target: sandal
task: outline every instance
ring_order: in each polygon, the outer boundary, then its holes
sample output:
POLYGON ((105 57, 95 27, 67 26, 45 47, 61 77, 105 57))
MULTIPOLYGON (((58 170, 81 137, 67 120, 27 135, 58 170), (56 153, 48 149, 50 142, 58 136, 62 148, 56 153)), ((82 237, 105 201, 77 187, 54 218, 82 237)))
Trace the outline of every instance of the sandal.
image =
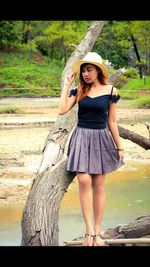
POLYGON ((93 238, 93 246, 108 246, 108 244, 106 244, 106 243, 102 238, 100 234, 95 234, 93 238), (100 237, 100 241, 99 243, 96 239, 96 237, 100 237))
POLYGON ((86 233, 85 235, 85 239, 82 244, 84 246, 92 246, 93 245, 93 241, 94 235, 92 234, 86 233), (92 241, 91 239, 92 236, 92 241), (87 237, 89 238, 86 238, 87 237))

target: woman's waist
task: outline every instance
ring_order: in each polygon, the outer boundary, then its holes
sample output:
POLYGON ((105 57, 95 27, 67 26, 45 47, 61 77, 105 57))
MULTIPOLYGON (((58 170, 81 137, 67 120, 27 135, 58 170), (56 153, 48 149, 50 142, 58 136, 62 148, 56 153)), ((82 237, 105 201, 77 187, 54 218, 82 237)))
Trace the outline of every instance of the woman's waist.
POLYGON ((105 129, 107 126, 107 124, 104 120, 103 122, 99 121, 91 121, 93 120, 86 121, 78 120, 77 126, 82 128, 95 129, 105 129))

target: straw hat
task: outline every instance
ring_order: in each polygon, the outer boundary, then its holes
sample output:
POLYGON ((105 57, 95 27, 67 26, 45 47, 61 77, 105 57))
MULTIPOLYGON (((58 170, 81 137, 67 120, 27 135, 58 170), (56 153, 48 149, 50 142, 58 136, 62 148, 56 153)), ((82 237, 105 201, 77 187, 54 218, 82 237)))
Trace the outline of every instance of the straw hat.
POLYGON ((78 60, 73 63, 72 68, 73 72, 76 72, 79 76, 80 70, 80 66, 84 63, 94 64, 95 65, 101 68, 103 74, 106 78, 108 75, 108 70, 106 66, 102 63, 102 59, 100 55, 95 52, 88 52, 84 57, 82 60, 78 60))

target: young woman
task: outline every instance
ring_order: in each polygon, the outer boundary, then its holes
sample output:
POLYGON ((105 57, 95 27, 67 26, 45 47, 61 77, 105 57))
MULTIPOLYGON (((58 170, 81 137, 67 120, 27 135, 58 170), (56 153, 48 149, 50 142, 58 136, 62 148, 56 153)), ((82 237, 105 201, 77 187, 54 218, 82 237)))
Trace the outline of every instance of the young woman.
POLYGON ((78 102, 78 121, 70 140, 68 148, 68 159, 67 170, 76 173, 79 185, 79 193, 81 206, 86 228, 85 238, 83 242, 83 246, 102 246, 106 245, 102 239, 100 234, 101 230, 101 225, 105 203, 105 193, 104 186, 106 174, 111 172, 117 169, 123 165, 124 154, 118 130, 116 119, 116 104, 120 97, 117 92, 117 89, 110 84, 106 79, 108 75, 108 71, 106 67, 102 62, 101 56, 94 52, 90 52, 81 60, 75 61, 72 66, 72 74, 66 78, 63 90, 61 95, 59 109, 59 114, 62 115, 69 111, 78 102), (79 83, 78 88, 70 89, 70 88, 77 74, 79 77, 79 83), (94 226, 93 223, 93 213, 94 215, 94 226))

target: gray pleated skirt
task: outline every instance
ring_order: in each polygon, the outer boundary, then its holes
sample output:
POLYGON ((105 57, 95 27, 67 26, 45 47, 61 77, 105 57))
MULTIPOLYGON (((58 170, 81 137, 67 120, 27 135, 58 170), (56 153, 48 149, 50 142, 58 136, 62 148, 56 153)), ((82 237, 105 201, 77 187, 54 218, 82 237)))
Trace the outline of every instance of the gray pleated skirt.
POLYGON ((121 167, 125 163, 119 160, 119 156, 117 151, 111 134, 108 128, 102 129, 95 129, 83 128, 76 126, 71 137, 68 147, 68 151, 67 156, 68 156, 67 171, 76 172, 82 172, 92 174, 103 174, 111 172, 121 167))

